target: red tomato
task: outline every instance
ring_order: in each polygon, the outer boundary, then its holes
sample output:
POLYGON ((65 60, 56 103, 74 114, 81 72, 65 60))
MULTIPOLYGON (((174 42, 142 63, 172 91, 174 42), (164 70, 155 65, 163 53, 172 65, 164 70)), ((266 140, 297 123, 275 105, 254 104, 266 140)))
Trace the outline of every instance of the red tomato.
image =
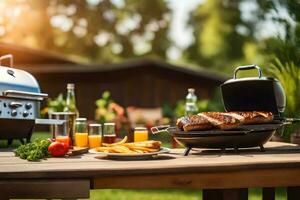
POLYGON ((48 148, 48 150, 53 157, 64 156, 67 152, 67 148, 64 143, 58 142, 54 142, 50 144, 48 148))

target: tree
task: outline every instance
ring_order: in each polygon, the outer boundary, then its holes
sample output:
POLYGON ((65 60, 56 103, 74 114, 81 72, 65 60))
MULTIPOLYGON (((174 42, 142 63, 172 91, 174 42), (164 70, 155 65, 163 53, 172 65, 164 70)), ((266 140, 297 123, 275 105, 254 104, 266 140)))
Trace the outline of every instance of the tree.
POLYGON ((219 0, 209 0, 199 5, 197 9, 191 14, 190 23, 194 28, 194 36, 195 42, 186 50, 186 58, 191 60, 196 63, 206 66, 212 66, 218 69, 224 70, 225 67, 233 63, 234 60, 240 59, 243 55, 242 47, 247 37, 247 35, 240 33, 238 29, 249 30, 249 25, 241 20, 241 14, 239 8, 239 0, 229 0, 225 1, 219 0))
POLYGON ((6 32, 3 34, 2 39, 11 41, 15 43, 29 45, 36 47, 55 51, 67 54, 73 54, 87 58, 94 62, 111 62, 115 60, 146 55, 156 56, 166 58, 166 51, 171 42, 167 39, 167 32, 170 20, 170 11, 163 0, 126 0, 115 2, 108 0, 27 0, 17 2, 12 0, 4 0, 5 9, 1 10, 5 13, 14 12, 18 10, 19 14, 14 18, 5 18, 6 24, 2 24, 5 28, 6 32))

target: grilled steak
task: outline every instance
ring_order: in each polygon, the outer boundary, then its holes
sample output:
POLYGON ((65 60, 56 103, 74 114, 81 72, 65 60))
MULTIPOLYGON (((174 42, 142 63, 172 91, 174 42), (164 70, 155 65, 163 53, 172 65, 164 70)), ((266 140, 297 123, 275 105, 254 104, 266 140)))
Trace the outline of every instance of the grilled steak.
POLYGON ((204 113, 199 113, 198 115, 203 117, 209 121, 213 126, 218 128, 222 130, 226 130, 235 128, 242 124, 242 120, 241 116, 240 119, 232 114, 227 113, 223 112, 202 112, 204 113))
POLYGON ((205 118, 201 116, 197 115, 192 115, 192 116, 180 118, 177 122, 178 129, 179 128, 185 130, 183 131, 200 130, 208 130, 213 128, 213 125, 205 118))
POLYGON ((240 116, 242 116, 244 119, 243 124, 259 124, 271 122, 273 119, 273 114, 270 112, 258 111, 255 111, 251 112, 229 112, 240 116))

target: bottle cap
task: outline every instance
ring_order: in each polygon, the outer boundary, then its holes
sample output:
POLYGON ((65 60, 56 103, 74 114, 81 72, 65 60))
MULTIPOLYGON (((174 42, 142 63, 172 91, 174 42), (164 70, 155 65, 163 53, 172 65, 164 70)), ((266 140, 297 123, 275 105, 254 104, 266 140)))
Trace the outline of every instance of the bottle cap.
POLYGON ((101 127, 102 125, 101 124, 93 123, 94 124, 89 124, 89 127, 101 127))
POLYGON ((106 122, 108 123, 104 123, 104 126, 115 126, 115 123, 111 122, 106 122))
POLYGON ((75 84, 73 83, 68 83, 67 85, 67 89, 75 89, 75 84))
POLYGON ((138 131, 146 131, 148 129, 145 127, 135 127, 135 130, 138 131))
POLYGON ((192 92, 191 93, 195 92, 195 89, 193 88, 188 88, 188 92, 192 92))
POLYGON ((76 118, 76 122, 80 122, 87 121, 87 118, 76 118))

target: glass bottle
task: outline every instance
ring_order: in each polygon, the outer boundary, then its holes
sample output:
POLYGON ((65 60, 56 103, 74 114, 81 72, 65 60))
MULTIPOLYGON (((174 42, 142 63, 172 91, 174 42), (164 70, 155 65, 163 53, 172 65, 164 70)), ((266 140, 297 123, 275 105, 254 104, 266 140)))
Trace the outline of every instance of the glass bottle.
POLYGON ((76 117, 80 116, 79 115, 79 114, 78 110, 76 106, 75 89, 75 84, 71 83, 68 83, 67 86, 67 93, 66 104, 64 108, 64 112, 72 112, 76 114, 76 117))
POLYGON ((185 115, 190 116, 188 115, 193 115, 198 113, 197 100, 197 96, 195 94, 195 89, 193 88, 189 88, 188 91, 188 93, 186 97, 185 111, 185 115))

